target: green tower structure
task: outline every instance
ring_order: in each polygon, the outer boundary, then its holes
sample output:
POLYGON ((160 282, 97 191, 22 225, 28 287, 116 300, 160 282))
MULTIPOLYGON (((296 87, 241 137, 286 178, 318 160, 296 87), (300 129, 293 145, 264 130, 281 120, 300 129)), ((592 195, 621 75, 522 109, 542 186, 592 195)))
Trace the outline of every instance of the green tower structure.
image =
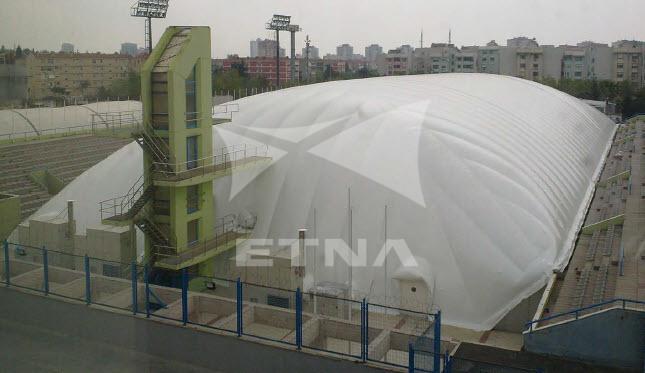
POLYGON ((210 27, 174 27, 166 30, 143 66, 141 72, 141 98, 143 106, 143 126, 132 135, 144 151, 144 174, 125 196, 117 198, 110 206, 101 205, 101 211, 113 212, 106 218, 102 217, 104 223, 130 225, 133 232, 135 224, 145 235, 145 256, 148 263, 158 270, 173 272, 188 268, 191 273, 212 274, 214 257, 235 247, 237 241, 247 237, 249 233, 238 228, 235 217, 228 217, 215 221, 213 179, 231 174, 233 168, 255 164, 257 160, 267 158, 245 147, 243 152, 233 146, 213 152, 213 125, 223 122, 213 120, 211 80, 210 27))

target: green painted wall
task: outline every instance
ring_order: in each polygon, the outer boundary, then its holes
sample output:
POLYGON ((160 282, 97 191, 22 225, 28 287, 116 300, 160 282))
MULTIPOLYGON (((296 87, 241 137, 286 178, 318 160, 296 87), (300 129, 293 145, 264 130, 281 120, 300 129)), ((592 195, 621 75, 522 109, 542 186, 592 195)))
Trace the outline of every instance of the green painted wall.
MULTIPOLYGON (((169 127, 168 131, 156 131, 157 136, 167 137, 170 150, 170 158, 179 170, 185 170, 187 157, 186 146, 186 137, 198 136, 198 159, 212 157, 211 74, 210 27, 191 27, 191 30, 180 49, 172 59, 167 73, 168 85, 168 111, 169 127), (186 128, 186 81, 195 68, 197 118, 197 128, 186 128)), ((214 211, 212 189, 212 181, 201 182, 197 180, 191 183, 182 182, 181 185, 167 185, 170 203, 170 218, 163 216, 155 216, 154 220, 159 223, 168 222, 170 226, 170 237, 179 252, 186 250, 188 237, 187 223, 195 219, 199 219, 199 241, 202 242, 214 236, 214 211), (190 185, 199 185, 199 210, 192 213, 187 212, 187 190, 190 185)), ((150 124, 152 103, 151 86, 152 71, 169 43, 177 33, 182 31, 182 27, 168 27, 142 69, 142 99, 144 111, 144 122, 150 124)), ((144 159, 144 168, 147 173, 151 166, 151 160, 147 155, 144 159)), ((150 182, 147 174, 146 179, 150 182)))

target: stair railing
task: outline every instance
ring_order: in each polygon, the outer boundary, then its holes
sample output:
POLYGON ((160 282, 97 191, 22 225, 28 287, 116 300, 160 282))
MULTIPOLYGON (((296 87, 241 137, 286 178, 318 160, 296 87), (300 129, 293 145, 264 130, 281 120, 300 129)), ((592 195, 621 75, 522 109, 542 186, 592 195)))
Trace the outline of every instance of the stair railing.
POLYGON ((125 195, 102 201, 100 201, 100 212, 102 221, 111 217, 123 215, 127 213, 137 200, 143 193, 145 183, 144 182, 144 177, 142 174, 133 185, 129 189, 125 195))

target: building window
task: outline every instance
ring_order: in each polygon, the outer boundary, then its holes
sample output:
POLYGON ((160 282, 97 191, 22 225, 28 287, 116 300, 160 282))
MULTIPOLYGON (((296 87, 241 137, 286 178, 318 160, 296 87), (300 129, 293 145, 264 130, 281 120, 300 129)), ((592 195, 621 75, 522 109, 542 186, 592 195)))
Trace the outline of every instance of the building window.
POLYGON ((198 153, 199 155, 198 146, 198 136, 191 136, 186 138, 186 167, 188 170, 196 168, 198 165, 198 153))
POLYGON ((196 91, 196 67, 193 67, 191 73, 185 82, 186 97, 186 128, 197 128, 198 122, 197 104, 196 91))
POLYGON ((189 246, 194 245, 199 242, 199 219, 195 219, 187 223, 187 243, 189 246))
POLYGON ((188 185, 186 194, 187 198, 187 213, 190 214, 199 211, 199 185, 194 185, 189 187, 188 185))

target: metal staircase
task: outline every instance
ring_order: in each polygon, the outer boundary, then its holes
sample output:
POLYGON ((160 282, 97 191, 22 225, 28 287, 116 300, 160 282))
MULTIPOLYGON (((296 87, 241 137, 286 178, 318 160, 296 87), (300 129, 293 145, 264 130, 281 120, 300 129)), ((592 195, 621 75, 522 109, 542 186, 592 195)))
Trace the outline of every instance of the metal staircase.
POLYGON ((166 246, 170 244, 170 242, 166 235, 151 219, 146 216, 142 216, 134 221, 135 225, 151 239, 153 246, 159 245, 166 246))
POLYGON ((124 196, 111 199, 100 202, 101 219, 110 222, 121 222, 134 219, 143 208, 154 196, 154 186, 151 184, 146 187, 142 175, 133 185, 124 196))
POLYGON ((169 164, 169 156, 168 158, 169 150, 167 144, 162 138, 156 135, 151 131, 145 129, 145 128, 140 131, 132 133, 136 142, 141 146, 144 151, 152 157, 154 162, 160 164, 169 164))

